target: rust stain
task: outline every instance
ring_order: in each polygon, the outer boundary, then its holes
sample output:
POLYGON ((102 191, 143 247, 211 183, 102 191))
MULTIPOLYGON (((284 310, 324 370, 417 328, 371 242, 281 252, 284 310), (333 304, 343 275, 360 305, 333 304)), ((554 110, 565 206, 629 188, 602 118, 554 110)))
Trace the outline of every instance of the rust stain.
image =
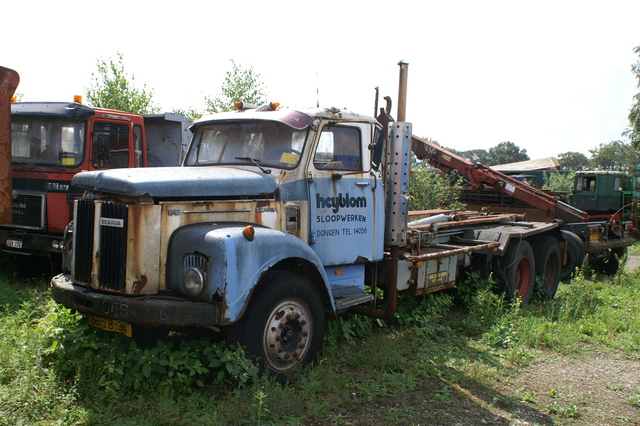
POLYGON ((146 285, 147 283, 147 279, 146 275, 142 275, 139 280, 135 281, 134 282, 132 291, 134 295, 140 294, 146 285))
POLYGON ((11 223, 12 217, 12 203, 11 158, 11 98, 18 86, 19 82, 19 76, 16 71, 0 66, 0 223, 6 224, 11 223))

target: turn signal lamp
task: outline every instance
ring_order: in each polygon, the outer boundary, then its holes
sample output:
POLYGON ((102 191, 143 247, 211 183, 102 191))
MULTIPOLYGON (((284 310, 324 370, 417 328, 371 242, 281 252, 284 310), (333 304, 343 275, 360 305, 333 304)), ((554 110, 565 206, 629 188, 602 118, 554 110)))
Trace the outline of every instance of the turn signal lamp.
POLYGON ((249 225, 245 227, 242 232, 245 238, 249 241, 253 241, 255 233, 255 230, 253 226, 249 225))
POLYGON ((82 96, 80 95, 74 95, 73 100, 73 102, 82 104, 82 96))
POLYGON ((13 96, 10 98, 10 102, 13 102, 11 103, 17 102, 17 97, 13 96))

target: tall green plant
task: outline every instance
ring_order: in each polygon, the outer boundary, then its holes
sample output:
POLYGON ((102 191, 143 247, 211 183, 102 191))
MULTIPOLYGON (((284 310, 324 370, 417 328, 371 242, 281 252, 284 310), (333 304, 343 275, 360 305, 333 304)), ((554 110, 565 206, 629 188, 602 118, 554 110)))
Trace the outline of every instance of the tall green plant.
POLYGON ((440 208, 449 209, 459 209, 464 208, 464 204, 459 201, 460 193, 462 188, 459 180, 451 182, 449 177, 425 165, 424 163, 416 162, 411 169, 410 181, 409 210, 424 210, 440 208))
POLYGON ((117 60, 110 59, 108 60, 101 58, 97 61, 98 72, 92 74, 93 82, 91 86, 86 90, 86 97, 89 104, 94 107, 106 108, 140 114, 147 114, 156 113, 161 109, 153 104, 153 90, 147 89, 146 82, 140 90, 134 86, 135 78, 133 75, 129 76, 125 70, 124 64, 123 53, 117 52, 117 60))
POLYGON ((266 89, 264 85, 260 80, 260 74, 254 72, 253 68, 244 69, 231 58, 232 69, 226 73, 225 79, 219 95, 214 97, 205 97, 205 106, 207 112, 217 113, 232 110, 234 109, 233 102, 243 102, 259 106, 266 102, 266 89))

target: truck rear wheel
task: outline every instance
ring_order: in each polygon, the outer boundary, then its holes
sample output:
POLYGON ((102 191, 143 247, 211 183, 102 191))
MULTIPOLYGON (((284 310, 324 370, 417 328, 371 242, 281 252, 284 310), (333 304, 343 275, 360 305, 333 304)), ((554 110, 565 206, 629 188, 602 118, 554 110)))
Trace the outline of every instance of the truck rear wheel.
POLYGON ((229 328, 227 338, 231 342, 237 342, 245 347, 249 354, 255 356, 262 370, 272 373, 282 382, 293 379, 298 368, 315 360, 323 342, 325 324, 324 311, 319 293, 307 279, 297 274, 275 271, 267 274, 254 293, 250 303, 241 319, 229 328))
POLYGON ((543 298, 546 300, 550 300, 554 298, 559 284, 562 261, 560 245, 556 237, 550 236, 542 236, 536 239, 532 247, 535 259, 535 275, 537 279, 541 281, 543 298))
POLYGON ((525 240, 513 241, 507 246, 505 254, 501 257, 496 258, 494 265, 494 276, 498 282, 498 290, 505 293, 510 300, 519 296, 523 303, 527 303, 530 299, 533 292, 534 284, 535 259, 531 245, 525 240))
POLYGON ((573 232, 562 230, 562 235, 567 242, 567 262, 561 267, 560 278, 563 281, 569 280, 576 269, 582 267, 586 254, 586 248, 584 243, 580 237, 573 232))

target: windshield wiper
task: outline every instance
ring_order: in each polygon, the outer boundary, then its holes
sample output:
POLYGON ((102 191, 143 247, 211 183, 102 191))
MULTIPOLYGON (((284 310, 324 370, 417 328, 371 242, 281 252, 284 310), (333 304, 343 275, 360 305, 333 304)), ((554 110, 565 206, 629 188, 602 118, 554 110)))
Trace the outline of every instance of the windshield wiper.
POLYGON ((37 166, 50 167, 55 168, 59 170, 64 170, 66 169, 62 166, 58 164, 50 163, 35 163, 32 165, 37 166))
POLYGON ((29 169, 33 169, 33 164, 31 163, 22 162, 12 161, 12 164, 24 167, 29 169))
POLYGON ((260 161, 252 158, 247 156, 248 157, 235 157, 235 159, 243 160, 252 162, 253 164, 259 168, 262 172, 266 174, 270 174, 272 170, 263 168, 257 161, 260 161))

